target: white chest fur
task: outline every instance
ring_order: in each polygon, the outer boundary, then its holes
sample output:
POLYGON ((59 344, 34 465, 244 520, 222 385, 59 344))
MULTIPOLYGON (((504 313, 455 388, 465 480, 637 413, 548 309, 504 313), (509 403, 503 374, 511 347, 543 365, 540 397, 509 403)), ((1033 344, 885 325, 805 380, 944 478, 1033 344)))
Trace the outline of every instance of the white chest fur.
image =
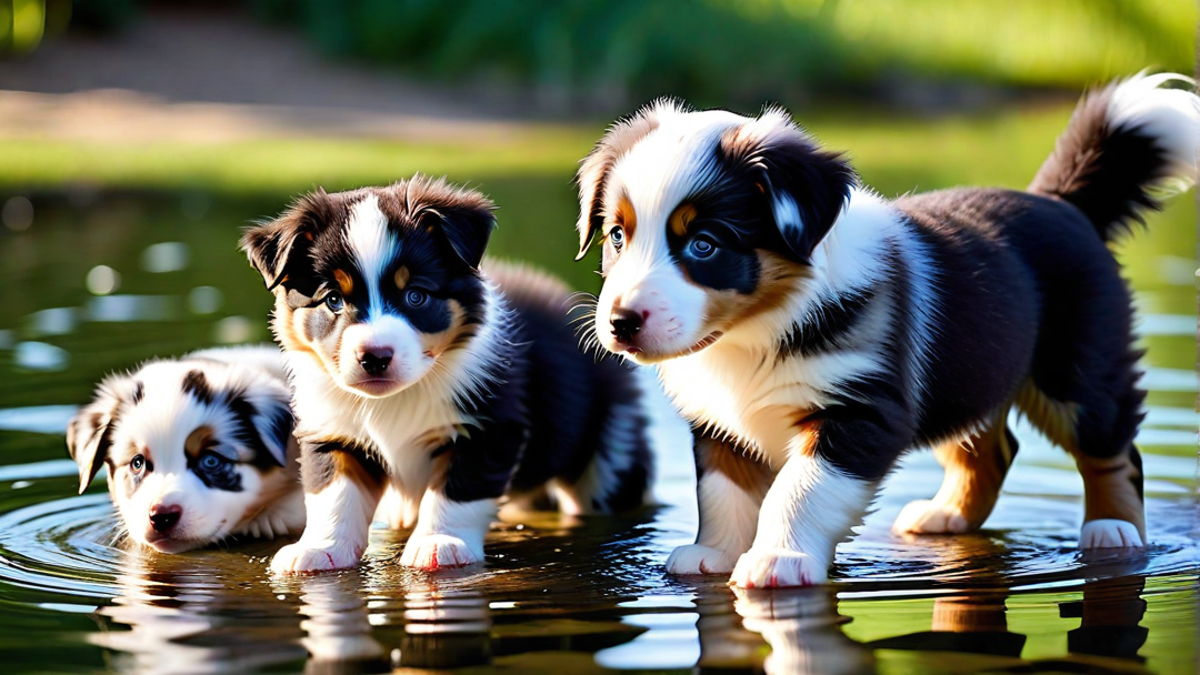
POLYGON ((472 421, 463 418, 454 404, 451 391, 442 392, 422 381, 403 391, 383 399, 369 399, 344 391, 335 384, 322 367, 308 355, 289 355, 289 365, 295 386, 294 405, 298 421, 297 436, 302 439, 342 438, 375 448, 389 469, 392 485, 405 500, 418 499, 428 486, 433 470, 431 453, 447 440, 455 437, 463 425, 472 421))

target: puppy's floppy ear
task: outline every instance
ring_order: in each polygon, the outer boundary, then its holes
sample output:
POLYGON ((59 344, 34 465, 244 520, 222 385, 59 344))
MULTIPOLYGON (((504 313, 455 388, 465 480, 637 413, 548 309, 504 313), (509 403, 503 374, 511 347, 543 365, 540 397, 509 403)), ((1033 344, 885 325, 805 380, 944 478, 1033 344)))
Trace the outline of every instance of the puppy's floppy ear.
POLYGON ((309 243, 317 232, 332 220, 333 203, 329 196, 321 187, 316 192, 300 197, 286 211, 273 221, 247 228, 240 239, 239 247, 246 252, 251 265, 262 275, 268 290, 273 290, 288 277, 289 268, 307 253, 309 243))
POLYGON ((432 209, 441 218, 441 228, 455 253, 461 259, 473 270, 478 270, 492 233, 497 225, 493 212, 495 205, 480 194, 464 190, 448 203, 438 205, 432 209))
POLYGON ((107 459, 112 442, 112 435, 117 422, 119 409, 124 401, 130 384, 125 376, 107 378, 98 388, 93 401, 78 412, 68 423, 66 431, 66 440, 69 453, 78 466, 79 474, 79 494, 83 493, 93 481, 96 475, 107 459))
POLYGON ((295 422, 290 406, 290 395, 282 385, 264 385, 260 384, 249 392, 241 391, 232 392, 226 402, 239 418, 242 429, 242 441, 257 452, 265 451, 279 466, 286 466, 288 449, 291 443, 295 422))
POLYGON ((618 121, 610 128, 581 163, 576 178, 579 193, 580 211, 576 226, 580 239, 579 252, 574 260, 580 260, 585 256, 596 234, 603 227, 605 190, 611 171, 619 159, 647 135, 658 127, 660 112, 664 110, 679 111, 682 106, 676 102, 665 99, 651 104, 629 117, 618 121))
POLYGON ((806 263, 818 243, 823 239, 839 216, 857 180, 855 172, 841 154, 822 150, 817 143, 796 125, 782 109, 766 110, 760 117, 725 133, 718 147, 718 153, 733 171, 746 172, 757 183, 767 199, 770 213, 787 249, 780 252, 799 262, 806 263))

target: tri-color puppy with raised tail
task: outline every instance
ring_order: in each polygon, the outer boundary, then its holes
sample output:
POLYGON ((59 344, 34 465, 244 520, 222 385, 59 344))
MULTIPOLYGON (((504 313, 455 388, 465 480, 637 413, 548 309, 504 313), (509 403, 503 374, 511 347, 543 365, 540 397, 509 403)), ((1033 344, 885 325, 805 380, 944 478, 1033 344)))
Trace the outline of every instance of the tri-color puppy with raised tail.
POLYGON ((246 231, 241 245, 276 297, 272 328, 285 353, 292 378, 308 523, 300 540, 277 553, 271 567, 278 572, 308 572, 356 566, 366 547, 372 516, 386 491, 385 516, 392 526, 415 526, 400 557, 404 565, 430 570, 482 561, 484 537, 502 496, 532 504, 554 499, 564 511, 575 514, 619 512, 642 505, 652 476, 646 424, 634 371, 618 360, 583 353, 571 324, 569 293, 560 282, 525 269, 499 266, 481 270, 481 260, 495 224, 492 203, 478 193, 420 176, 388 186, 331 194, 320 191, 301 198, 277 220, 246 231))
POLYGON ((157 359, 142 364, 135 372, 110 375, 99 384, 94 400, 79 411, 67 425, 67 446, 79 469, 81 494, 104 466, 108 469, 108 488, 128 539, 163 553, 178 553, 236 536, 270 538, 300 531, 304 523, 303 495, 299 485, 298 447, 292 433, 291 399, 280 350, 270 345, 202 350, 176 359, 157 359))
POLYGON ((795 586, 825 582, 836 545, 860 522, 882 479, 906 450, 933 444, 947 476, 936 498, 908 505, 894 525, 897 530, 922 533, 966 532, 980 527, 991 511, 1017 447, 1006 421, 1013 406, 1075 457, 1087 491, 1081 548, 1142 546, 1145 540, 1141 463, 1133 441, 1142 416, 1130 292, 1109 249, 1147 209, 1158 208, 1155 188, 1195 176, 1200 136, 1200 98, 1169 83, 1192 84, 1186 77, 1168 74, 1134 77, 1085 95, 1054 151, 1027 190, 955 189, 886 200, 862 186, 847 159, 822 147, 777 108, 752 119, 724 111, 693 111, 671 101, 655 103, 611 128, 579 170, 581 257, 597 235, 603 247, 603 282, 594 327, 605 348, 657 368, 662 383, 695 427, 700 525, 696 543, 676 549, 667 562, 669 572, 727 574, 740 587, 795 586))

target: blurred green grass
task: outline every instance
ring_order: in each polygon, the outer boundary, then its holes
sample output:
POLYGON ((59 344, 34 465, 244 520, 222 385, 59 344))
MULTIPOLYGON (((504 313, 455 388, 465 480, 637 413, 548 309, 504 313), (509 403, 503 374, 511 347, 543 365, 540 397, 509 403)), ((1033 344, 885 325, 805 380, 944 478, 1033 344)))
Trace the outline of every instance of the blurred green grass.
MULTIPOLYGON (((600 124, 528 126, 514 133, 436 142, 387 141, 353 138, 302 138, 213 143, 166 142, 130 143, 0 139, 0 190, 8 193, 79 185, 110 189, 165 191, 197 190, 214 193, 214 200, 258 196, 282 206, 294 195, 323 185, 328 191, 390 182, 417 172, 439 175, 482 189, 498 202, 501 230, 494 247, 501 253, 518 255, 534 242, 539 253, 552 245, 563 249, 546 256, 571 254, 575 205, 571 180, 578 162, 604 130, 600 124)), ((956 115, 923 119, 837 110, 798 115, 798 119, 827 146, 846 152, 868 185, 888 196, 958 185, 1025 186, 1052 148, 1072 109, 1070 103, 1005 108, 987 115, 956 115)), ((1149 234, 1133 237, 1119 248, 1124 262, 1145 287, 1162 286, 1157 269, 1161 255, 1194 258, 1195 201, 1185 198, 1174 200, 1166 213, 1153 219, 1149 234)), ((1194 307, 1177 302, 1158 311, 1194 312, 1194 307)), ((579 283, 585 280, 573 271, 566 273, 579 283)))
POLYGON ((868 91, 876 94, 920 80, 1076 88, 1149 66, 1190 72, 1194 59, 1196 4, 1187 0, 651 0, 249 0, 254 13, 266 20, 296 25, 326 54, 398 67, 415 76, 444 81, 498 80, 533 85, 548 102, 585 104, 612 100, 638 101, 668 92, 702 102, 774 100, 789 103, 803 102, 814 92, 868 91))

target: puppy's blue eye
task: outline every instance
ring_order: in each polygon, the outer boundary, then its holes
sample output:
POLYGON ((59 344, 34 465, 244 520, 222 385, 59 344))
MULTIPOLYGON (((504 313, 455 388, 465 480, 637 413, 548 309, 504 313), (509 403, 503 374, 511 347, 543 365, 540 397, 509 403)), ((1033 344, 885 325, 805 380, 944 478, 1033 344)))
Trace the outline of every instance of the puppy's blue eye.
POLYGON ((414 307, 418 307, 424 304, 428 299, 428 294, 423 291, 416 289, 408 289, 405 294, 405 299, 408 304, 414 307))
POLYGON ((340 292, 332 291, 325 296, 325 303, 329 309, 335 313, 340 312, 344 307, 344 300, 340 292))
POLYGON ((623 228, 618 226, 610 230, 608 236, 610 242, 615 250, 619 252, 623 249, 624 239, 624 235, 623 228))
POLYGON ((204 470, 209 471, 213 471, 219 469, 223 466, 225 459, 214 453, 210 452, 206 452, 199 458, 199 467, 204 470))
POLYGON ((693 256, 697 258, 702 259, 709 257, 715 252, 716 246, 712 240, 704 236, 700 236, 692 240, 689 246, 690 251, 693 256))
POLYGON ((145 465, 145 459, 143 455, 139 454, 134 456, 130 462, 130 469, 135 473, 140 473, 143 469, 145 465))

